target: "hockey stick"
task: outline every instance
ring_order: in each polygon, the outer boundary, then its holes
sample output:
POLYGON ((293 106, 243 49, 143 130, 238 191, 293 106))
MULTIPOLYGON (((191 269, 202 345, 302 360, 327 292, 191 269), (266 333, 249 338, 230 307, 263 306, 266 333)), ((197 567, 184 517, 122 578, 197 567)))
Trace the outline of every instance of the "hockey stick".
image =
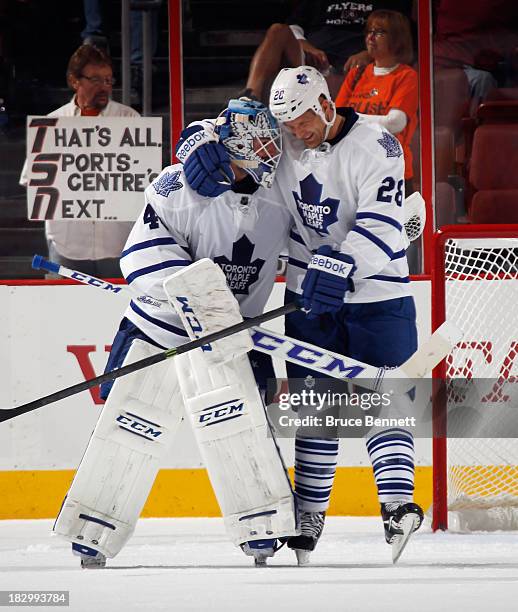
MULTIPOLYGON (((413 387, 412 379, 423 378, 446 356, 460 339, 462 335, 459 329, 451 323, 445 322, 432 335, 404 364, 397 368, 391 369, 379 368, 292 338, 261 327, 251 326, 251 336, 256 350, 282 360, 291 362, 324 375, 343 380, 359 378, 363 379, 362 386, 378 392, 383 391, 405 393, 413 387)), ((33 260, 33 267, 45 269, 94 287, 115 292, 113 286, 109 283, 67 268, 46 260, 42 256, 36 255, 33 260)), ((134 298, 144 302, 157 301, 147 296, 136 297, 128 285, 116 288, 130 295, 134 298)))
POLYGON ((193 350, 244 330, 249 329, 255 325, 285 315, 300 308, 295 304, 291 303, 239 323, 177 347, 164 351, 102 375, 61 390, 18 407, 0 410, 0 422, 6 421, 46 405, 71 396, 109 380, 113 380, 176 356, 193 350))

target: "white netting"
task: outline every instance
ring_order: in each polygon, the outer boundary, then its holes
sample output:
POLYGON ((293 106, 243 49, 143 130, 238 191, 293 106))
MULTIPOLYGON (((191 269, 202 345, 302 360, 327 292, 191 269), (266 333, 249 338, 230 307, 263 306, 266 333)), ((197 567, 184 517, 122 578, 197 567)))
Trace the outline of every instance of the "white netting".
POLYGON ((466 437, 448 439, 448 491, 449 527, 463 530, 518 529, 518 439, 511 437, 510 424, 518 420, 518 386, 515 382, 518 374, 518 239, 489 238, 475 239, 448 239, 445 250, 446 294, 446 318, 458 324, 464 332, 464 337, 447 360, 448 394, 448 432, 466 437), (488 429, 493 432, 491 438, 478 436, 487 434, 488 429))

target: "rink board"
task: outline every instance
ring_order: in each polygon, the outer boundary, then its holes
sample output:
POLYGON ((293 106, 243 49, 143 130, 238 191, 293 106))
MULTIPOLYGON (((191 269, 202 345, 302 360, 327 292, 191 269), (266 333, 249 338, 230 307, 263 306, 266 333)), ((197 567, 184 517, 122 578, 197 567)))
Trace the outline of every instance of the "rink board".
MULTIPOLYGON (((40 285, 0 285, 0 370, 3 374, 0 389, 0 408, 16 406, 102 373, 112 339, 129 300, 122 294, 107 294, 92 288, 59 282, 40 285)), ((0 490, 2 494, 0 518, 46 518, 55 516, 81 458, 102 406, 96 392, 87 391, 7 422, 0 424, 0 490)), ((166 459, 143 512, 144 516, 219 516, 219 510, 189 428, 184 423, 170 454, 166 459)), ((331 501, 330 514, 349 515, 372 515, 379 511, 372 471, 362 440, 344 440, 341 445, 336 482, 331 501)), ((431 444, 429 440, 416 440, 416 500, 426 507, 431 503, 431 444)), ((418 314, 419 338, 427 338, 430 327, 430 281, 413 282, 418 314)), ((280 445, 287 464, 293 465, 293 440, 281 440, 280 445)), ((277 283, 268 308, 281 305, 283 284, 277 283)), ((268 325, 282 331, 282 321, 268 325)))

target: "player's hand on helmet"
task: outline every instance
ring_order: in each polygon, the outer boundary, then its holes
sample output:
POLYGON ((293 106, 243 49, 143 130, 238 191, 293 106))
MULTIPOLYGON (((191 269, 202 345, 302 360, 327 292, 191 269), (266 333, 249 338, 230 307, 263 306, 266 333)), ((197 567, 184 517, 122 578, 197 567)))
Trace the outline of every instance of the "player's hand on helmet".
POLYGON ((346 291, 354 291, 354 285, 352 277, 356 268, 354 259, 348 255, 334 250, 328 245, 322 245, 312 258, 302 284, 302 298, 303 308, 309 318, 315 318, 322 314, 336 312, 343 306, 346 291))
POLYGON ((231 167, 228 153, 224 146, 218 142, 214 135, 210 133, 201 126, 197 125, 186 128, 182 131, 180 139, 177 144, 175 150, 177 158, 183 163, 185 176, 189 186, 201 195, 208 197, 215 197, 230 189, 235 177, 231 167))

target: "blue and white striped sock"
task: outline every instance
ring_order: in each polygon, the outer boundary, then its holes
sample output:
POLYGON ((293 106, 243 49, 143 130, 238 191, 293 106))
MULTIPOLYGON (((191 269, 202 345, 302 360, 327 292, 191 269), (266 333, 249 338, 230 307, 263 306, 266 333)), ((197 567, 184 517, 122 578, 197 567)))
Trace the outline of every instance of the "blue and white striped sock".
POLYGON ((295 492, 297 496, 299 508, 304 511, 313 512, 318 512, 327 510, 336 470, 338 450, 338 439, 328 439, 297 437, 295 441, 295 492))
POLYGON ((380 503, 399 501, 412 501, 414 489, 414 443, 412 434, 402 429, 393 428, 381 432, 368 439, 366 443, 373 469, 380 503))

